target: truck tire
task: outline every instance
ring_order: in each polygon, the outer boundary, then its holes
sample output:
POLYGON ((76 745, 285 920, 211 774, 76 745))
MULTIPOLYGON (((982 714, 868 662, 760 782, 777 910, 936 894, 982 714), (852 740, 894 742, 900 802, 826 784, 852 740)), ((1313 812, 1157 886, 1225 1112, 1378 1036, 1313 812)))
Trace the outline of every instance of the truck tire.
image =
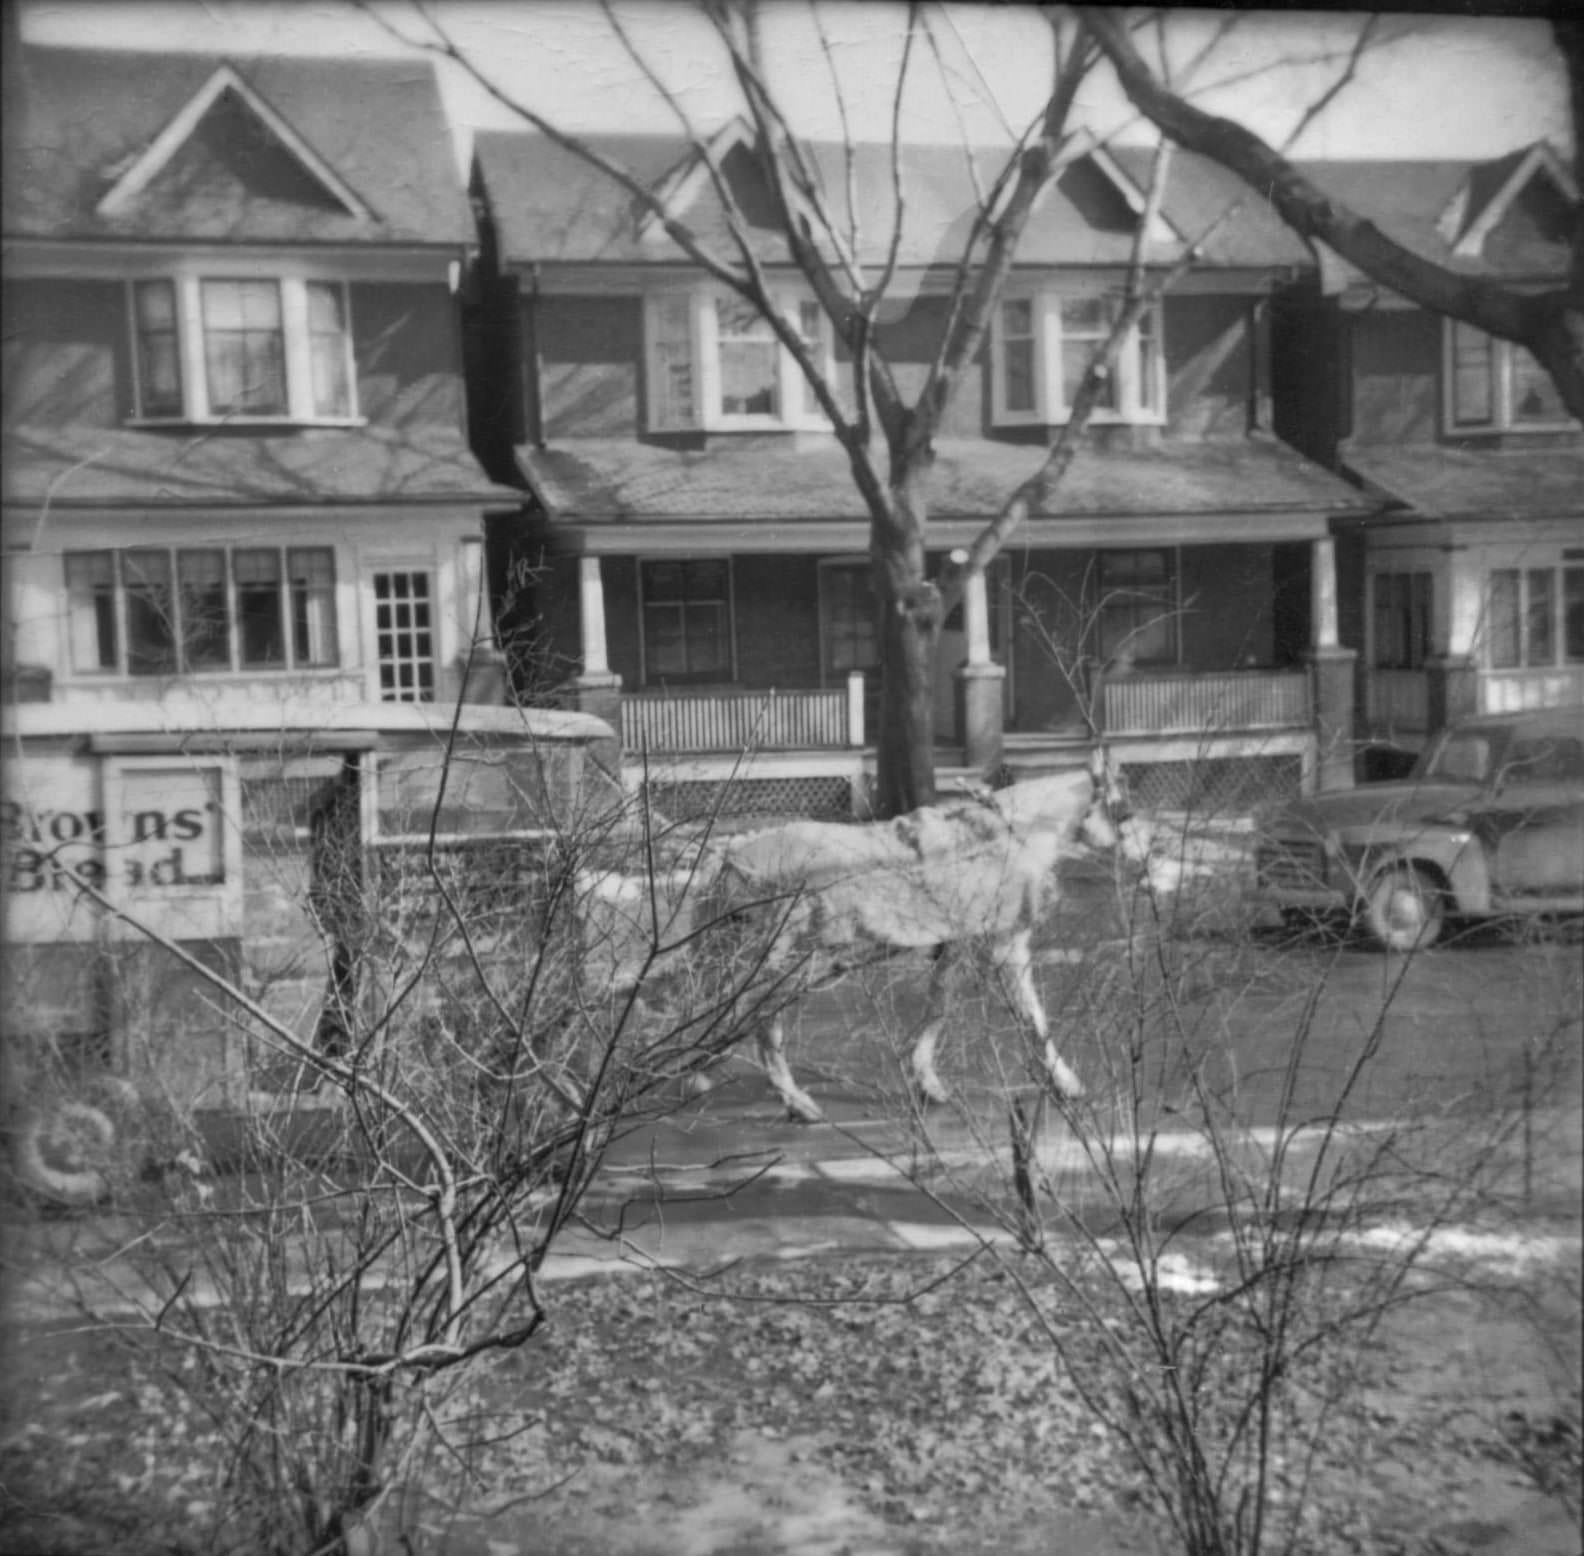
POLYGON ((104 1111, 86 1102, 65 1101, 28 1110, 15 1134, 13 1154, 17 1179, 33 1194, 50 1203, 65 1207, 88 1208, 108 1198, 111 1182, 106 1167, 117 1140, 116 1127, 104 1111))
POLYGON ((1404 864, 1386 870, 1372 883, 1365 906, 1365 919, 1370 935, 1384 949, 1401 954, 1427 949, 1440 938, 1446 923, 1446 901, 1444 891, 1427 872, 1417 867, 1404 864))

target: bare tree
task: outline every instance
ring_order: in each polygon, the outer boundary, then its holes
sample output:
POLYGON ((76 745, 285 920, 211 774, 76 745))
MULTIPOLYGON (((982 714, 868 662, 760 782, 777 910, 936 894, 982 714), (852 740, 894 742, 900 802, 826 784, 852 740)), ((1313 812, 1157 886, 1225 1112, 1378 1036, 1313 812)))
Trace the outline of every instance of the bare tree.
MULTIPOLYGON (((1085 8, 1081 14, 1092 40, 1105 54, 1133 105, 1176 144, 1216 161, 1255 188, 1297 234, 1325 244, 1372 279, 1420 306, 1526 348, 1550 375, 1571 415, 1584 421, 1584 203, 1575 202, 1570 233, 1571 270, 1563 285, 1535 290, 1452 269, 1409 249, 1314 183, 1289 158, 1241 124, 1198 108, 1153 69, 1133 41, 1126 13, 1085 8)), ((1551 27, 1568 75, 1576 170, 1584 176, 1584 21, 1559 15, 1551 27)))
MULTIPOLYGON (((900 126, 903 102, 920 54, 936 47, 932 19, 919 3, 896 12, 903 28, 890 90, 889 210, 866 226, 856 197, 858 145, 847 135, 833 166, 798 130, 771 82, 757 4, 707 0, 702 8, 753 130, 759 169, 773 205, 775 235, 814 295, 851 360, 851 400, 774 298, 762 241, 724 171, 718 143, 691 120, 681 98, 666 86, 611 3, 601 5, 612 34, 644 81, 666 101, 719 200, 728 237, 716 247, 665 204, 664 190, 641 179, 587 139, 569 133, 498 82, 448 31, 433 7, 413 0, 416 26, 400 27, 372 5, 362 9, 400 41, 453 63, 537 132, 616 182, 696 266, 750 305, 792 356, 839 441, 867 510, 882 667, 877 804, 882 816, 906 812, 934 800, 933 684, 941 626, 972 574, 982 574, 1030 509, 1046 499, 1071 462, 1123 342, 1156 297, 1195 263, 1200 245, 1230 212, 1215 213, 1174 260, 1145 252, 1145 238, 1163 198, 1168 158, 1157 156, 1120 302, 1046 459, 1005 501, 974 543, 931 576, 928 559, 929 473, 944 417, 966 377, 977 371, 993 318, 1037 202, 1052 182, 1096 144, 1075 122, 1076 96, 1100 59, 1087 15, 1050 11, 1050 87, 1044 106, 988 177, 988 160, 964 146, 965 174, 976 192, 964 239, 943 267, 951 277, 927 369, 911 400, 888 353, 882 312, 894 289, 910 213, 900 126)), ((832 74, 837 107, 848 116, 818 7, 810 12, 832 74)), ((1325 102, 1352 77, 1355 50, 1325 102)))

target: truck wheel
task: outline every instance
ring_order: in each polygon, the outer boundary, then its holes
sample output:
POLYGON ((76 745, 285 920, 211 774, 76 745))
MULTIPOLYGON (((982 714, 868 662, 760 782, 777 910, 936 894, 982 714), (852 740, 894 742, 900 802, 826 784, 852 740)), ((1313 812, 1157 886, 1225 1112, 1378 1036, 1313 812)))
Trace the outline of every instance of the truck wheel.
POLYGON ((1402 953, 1425 949, 1437 942, 1445 925, 1446 903, 1442 890, 1425 871, 1411 865, 1400 865, 1381 874, 1372 885, 1365 908, 1365 918, 1371 936, 1386 950, 1402 953))
POLYGON ((116 1130, 110 1118, 98 1108, 80 1101, 66 1101, 30 1111, 24 1118, 15 1138, 14 1159, 18 1180, 37 1196, 56 1205, 81 1208, 95 1205, 109 1196, 110 1184, 105 1168, 116 1143, 116 1130))

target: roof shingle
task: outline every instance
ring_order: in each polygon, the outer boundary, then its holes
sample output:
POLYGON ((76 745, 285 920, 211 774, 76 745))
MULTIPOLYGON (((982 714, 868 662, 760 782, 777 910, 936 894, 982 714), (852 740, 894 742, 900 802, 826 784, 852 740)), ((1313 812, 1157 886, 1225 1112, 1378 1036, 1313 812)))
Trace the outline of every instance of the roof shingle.
POLYGON ((472 240, 472 223, 434 73, 428 61, 274 56, 246 57, 26 46, 20 52, 27 108, 5 158, 4 225, 7 236, 330 243, 462 244, 472 240), (327 200, 216 199, 211 188, 202 199, 182 200, 156 184, 117 215, 100 214, 98 202, 224 64, 228 64, 369 209, 366 220, 327 200))

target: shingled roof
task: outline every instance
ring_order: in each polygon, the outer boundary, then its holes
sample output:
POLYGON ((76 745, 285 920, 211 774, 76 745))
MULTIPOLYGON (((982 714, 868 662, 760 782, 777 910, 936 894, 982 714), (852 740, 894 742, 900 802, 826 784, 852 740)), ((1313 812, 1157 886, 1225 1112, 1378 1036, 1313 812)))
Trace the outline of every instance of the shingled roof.
POLYGON ((27 110, 7 150, 3 205, 6 236, 325 243, 460 244, 473 240, 472 216, 457 171, 451 133, 431 65, 422 60, 280 56, 257 57, 23 46, 19 63, 27 110), (129 198, 105 200, 134 170, 152 175, 129 198), (226 69, 240 85, 203 101, 226 69))
POLYGON ((448 428, 309 428, 251 432, 29 424, 7 430, 0 445, 5 471, 4 495, 7 505, 32 506, 48 501, 55 507, 226 507, 427 503, 521 502, 521 494, 485 479, 459 431, 448 428))
MULTIPOLYGON (((475 141, 475 176, 487 193, 507 263, 604 262, 679 263, 682 254, 668 238, 646 240, 640 233, 645 207, 607 176, 540 134, 487 130, 475 141)), ((1006 157, 1003 152, 953 146, 906 145, 901 160, 907 209, 899 261, 906 266, 956 263, 981 189, 989 188, 1006 157)), ((1206 264, 1261 267, 1305 263, 1308 250, 1233 176, 1202 159, 1178 155, 1162 214, 1179 233, 1194 239, 1221 208, 1236 202, 1238 210, 1205 244, 1206 264)), ((1097 159, 1083 157, 1046 194, 1031 218, 1017 257, 1019 266, 1124 264, 1132 250, 1134 219, 1097 159)), ((856 200, 866 244, 877 255, 885 249, 894 202, 890 148, 866 142, 853 147, 856 200)), ((683 139, 666 136, 597 136, 588 143, 656 189, 687 166, 692 154, 683 139)), ((722 160, 741 205, 759 234, 760 256, 772 262, 787 259, 752 157, 741 147, 722 160)), ((721 249, 727 234, 719 198, 706 179, 681 216, 709 247, 721 249)), ((810 147, 839 220, 847 210, 845 149, 836 143, 815 142, 810 147)), ((1116 153, 1115 162, 1137 187, 1148 181, 1148 154, 1116 153)), ((1176 257, 1178 242, 1152 244, 1152 258, 1176 257)))
MULTIPOLYGON (((549 448, 521 447, 518 460, 551 519, 609 521, 862 519, 868 517, 844 452, 834 442, 817 449, 714 449, 689 453, 623 439, 577 439, 549 448)), ((1355 489, 1272 438, 1252 437, 1121 451, 1081 450, 1048 502, 1031 516, 1158 514, 1295 509, 1342 511, 1372 506, 1355 489)), ((1012 490, 1035 471, 1046 450, 979 439, 941 440, 927 483, 931 513, 940 518, 986 519, 996 514, 1012 490)))
POLYGON ((1371 487, 1426 516, 1445 517, 1470 516, 1495 519, 1584 515, 1584 446, 1468 450, 1441 446, 1364 448, 1343 452, 1346 467, 1371 487))

